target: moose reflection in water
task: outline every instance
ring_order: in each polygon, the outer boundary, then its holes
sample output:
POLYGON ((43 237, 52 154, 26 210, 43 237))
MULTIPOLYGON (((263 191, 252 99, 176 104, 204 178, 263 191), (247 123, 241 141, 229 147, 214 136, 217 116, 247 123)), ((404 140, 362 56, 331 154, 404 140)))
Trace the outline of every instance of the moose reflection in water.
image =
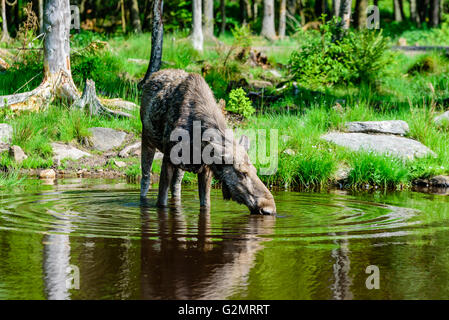
POLYGON ((50 234, 45 236, 43 265, 45 277, 45 291, 48 299, 93 298, 116 291, 112 298, 173 299, 224 299, 233 294, 236 289, 246 287, 249 273, 254 264, 256 255, 263 247, 261 242, 270 240, 259 236, 272 234, 276 223, 276 216, 249 215, 239 216, 238 219, 247 219, 246 224, 239 221, 238 229, 232 218, 228 219, 229 225, 223 224, 222 229, 230 232, 218 236, 212 235, 209 209, 204 208, 199 211, 196 232, 188 229, 185 215, 179 201, 166 208, 157 208, 146 206, 141 207, 141 233, 140 246, 136 242, 125 239, 84 238, 80 248, 77 247, 80 273, 80 290, 71 289, 66 285, 71 283, 73 275, 68 270, 71 261, 76 264, 71 257, 70 226, 52 229, 50 234), (136 250, 140 247, 140 260, 136 250))
MULTIPOLYGON (((210 211, 205 208, 201 210, 198 220, 198 233, 193 240, 191 235, 187 236, 185 217, 180 206, 175 205, 168 209, 158 209, 158 217, 152 217, 148 208, 142 208, 143 229, 142 234, 141 261, 142 265, 141 274, 142 297, 148 299, 224 299, 234 293, 235 289, 245 286, 249 272, 253 266, 257 254, 262 248, 260 235, 272 234, 276 221, 274 216, 246 216, 247 222, 240 230, 234 230, 229 236, 223 235, 219 246, 213 244, 210 228, 210 211), (158 220, 159 227, 157 240, 152 240, 153 236, 146 227, 152 218, 158 220)), ((270 240, 266 238, 262 240, 270 240)))

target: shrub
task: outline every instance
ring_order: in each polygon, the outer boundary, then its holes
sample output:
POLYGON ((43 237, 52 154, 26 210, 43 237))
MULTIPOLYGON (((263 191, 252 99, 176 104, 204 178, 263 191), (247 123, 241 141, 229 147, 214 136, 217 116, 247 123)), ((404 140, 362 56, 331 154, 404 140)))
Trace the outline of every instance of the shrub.
POLYGON ((347 32, 341 40, 336 40, 338 35, 339 30, 334 20, 320 26, 320 36, 312 37, 301 46, 299 50, 293 52, 289 62, 292 75, 295 79, 312 87, 320 87, 324 85, 332 85, 340 82, 351 83, 370 82, 382 72, 384 67, 392 61, 391 56, 387 52, 388 40, 379 32, 368 30, 357 32, 347 32))
POLYGON ((246 95, 245 91, 241 88, 237 88, 232 90, 229 94, 229 99, 226 108, 227 111, 234 113, 239 114, 246 118, 252 115, 255 111, 250 100, 246 95))

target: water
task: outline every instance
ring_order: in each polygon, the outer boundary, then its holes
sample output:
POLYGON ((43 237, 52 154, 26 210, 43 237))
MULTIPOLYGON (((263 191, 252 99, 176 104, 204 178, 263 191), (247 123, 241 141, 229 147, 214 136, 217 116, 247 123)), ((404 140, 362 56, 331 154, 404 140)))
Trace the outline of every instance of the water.
POLYGON ((340 192, 320 193, 274 192, 279 216, 250 216, 245 206, 221 200, 221 190, 212 190, 212 212, 200 211, 196 187, 184 187, 182 204, 172 203, 170 208, 163 210, 154 207, 155 190, 151 191, 148 204, 140 205, 137 186, 115 181, 64 180, 55 185, 30 185, 26 189, 0 193, 0 299, 425 299, 449 299, 449 208, 447 196, 408 192, 385 194, 380 193, 351 195, 340 192), (366 268, 371 265, 379 267, 379 289, 368 289, 366 268), (77 269, 79 272, 79 288, 73 287, 77 269))

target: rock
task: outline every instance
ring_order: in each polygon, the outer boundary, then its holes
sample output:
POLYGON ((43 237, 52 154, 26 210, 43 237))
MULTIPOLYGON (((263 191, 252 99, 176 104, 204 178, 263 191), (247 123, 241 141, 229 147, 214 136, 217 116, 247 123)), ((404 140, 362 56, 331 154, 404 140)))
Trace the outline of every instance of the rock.
POLYGON ((390 120, 388 121, 376 121, 354 122, 348 122, 345 124, 347 132, 375 133, 379 133, 401 135, 406 135, 409 131, 409 127, 406 121, 398 120, 390 120))
POLYGON ((77 160, 85 156, 88 157, 92 156, 88 153, 78 149, 72 146, 60 143, 53 143, 51 144, 53 151, 53 155, 54 153, 53 160, 58 164, 61 160, 69 158, 70 159, 77 160))
POLYGON ((4 123, 0 123, 0 142, 4 142, 8 143, 11 142, 13 134, 13 128, 8 124, 4 123))
POLYGON ((14 145, 9 148, 9 153, 12 158, 18 163, 22 163, 24 160, 28 158, 28 157, 21 148, 22 147, 16 146, 14 145))
POLYGON ((248 81, 249 85, 255 89, 261 89, 269 87, 272 87, 273 85, 270 81, 258 80, 252 80, 248 81))
POLYGON ((44 179, 55 179, 56 177, 56 172, 52 169, 46 169, 48 170, 44 170, 40 171, 39 176, 39 178, 44 179))
POLYGON ((434 120, 433 120, 435 124, 440 125, 444 123, 444 122, 449 123, 449 111, 446 111, 446 112, 434 118, 434 120))
POLYGON ((101 151, 108 151, 115 148, 120 147, 124 142, 127 134, 124 132, 115 130, 110 128, 95 127, 87 129, 92 135, 89 139, 91 146, 95 149, 101 151))
POLYGON ((449 176, 440 175, 438 176, 433 177, 429 180, 429 184, 432 186, 439 187, 449 187, 449 176))
POLYGON ((343 182, 347 180, 350 172, 351 170, 351 168, 346 165, 340 164, 335 173, 334 177, 337 182, 343 182))
POLYGON ((418 141, 398 136, 381 134, 371 135, 363 133, 347 133, 331 132, 320 137, 325 140, 350 149, 356 151, 366 150, 367 151, 373 151, 382 154, 386 154, 399 157, 406 159, 413 159, 416 157, 420 158, 429 155, 436 156, 436 154, 418 141))
POLYGON ((130 153, 134 152, 139 149, 141 148, 141 142, 137 142, 131 145, 126 146, 123 150, 119 152, 119 157, 124 158, 125 158, 129 157, 130 153))
POLYGON ((407 46, 407 40, 404 38, 402 37, 398 39, 398 45, 401 46, 407 46))
POLYGON ((282 75, 279 71, 275 69, 273 69, 269 70, 269 71, 273 77, 274 76, 276 78, 281 78, 282 76, 282 75))
POLYGON ((297 153, 293 150, 291 149, 287 149, 283 151, 283 153, 291 156, 295 155, 297 153))
POLYGON ((10 146, 9 144, 0 142, 0 153, 7 151, 9 151, 10 146))
POLYGON ((126 163, 122 161, 114 160, 114 164, 119 168, 123 168, 127 166, 127 164, 126 163))

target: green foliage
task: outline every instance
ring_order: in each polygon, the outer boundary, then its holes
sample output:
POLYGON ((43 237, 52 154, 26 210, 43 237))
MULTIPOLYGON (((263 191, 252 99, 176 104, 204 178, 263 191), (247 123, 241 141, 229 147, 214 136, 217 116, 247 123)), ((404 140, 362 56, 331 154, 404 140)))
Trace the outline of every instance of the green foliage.
POLYGON ((255 111, 255 110, 250 99, 246 96, 246 92, 241 88, 231 90, 229 94, 229 99, 226 106, 227 111, 241 115, 246 118, 250 117, 255 111))
POLYGON ((348 31, 341 40, 336 40, 339 30, 334 21, 331 21, 320 26, 320 36, 312 37, 297 50, 292 53, 289 63, 293 77, 302 83, 312 87, 319 87, 336 84, 341 82, 350 83, 371 82, 374 78, 379 77, 385 66, 391 62, 391 58, 387 52, 388 44, 388 39, 383 37, 381 32, 367 30, 356 32, 348 31))
POLYGON ((373 153, 358 153, 351 156, 350 165, 352 169, 349 173, 348 180, 349 184, 355 188, 362 188, 366 185, 375 186, 379 186, 385 188, 395 188, 408 183, 410 179, 409 175, 409 171, 405 166, 403 160, 385 155, 380 155, 373 153))

